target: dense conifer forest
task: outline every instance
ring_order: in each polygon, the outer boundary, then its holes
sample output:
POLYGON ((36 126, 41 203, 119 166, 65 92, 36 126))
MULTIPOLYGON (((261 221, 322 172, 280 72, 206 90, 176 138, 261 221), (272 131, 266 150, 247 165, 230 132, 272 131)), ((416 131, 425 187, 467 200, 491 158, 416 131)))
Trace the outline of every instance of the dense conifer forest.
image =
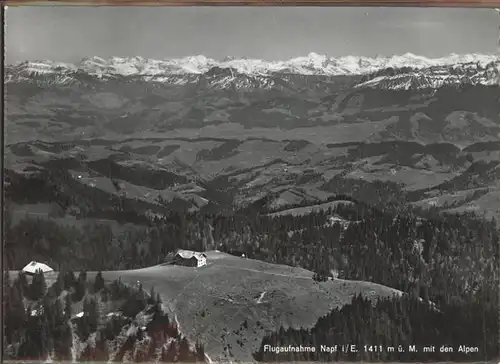
POLYGON ((470 302, 442 305, 439 309, 420 300, 414 296, 406 296, 389 299, 381 299, 375 305, 369 300, 360 296, 354 297, 351 303, 320 318, 312 329, 282 329, 265 337, 262 342, 260 350, 253 355, 257 361, 267 362, 322 361, 380 361, 403 362, 433 362, 456 361, 468 362, 498 359, 498 299, 495 292, 480 291, 470 302), (300 347, 315 347, 315 352, 306 351, 300 352, 300 347), (280 347, 285 352, 276 352, 265 345, 273 348, 280 347), (451 352, 443 352, 443 348, 453 348, 451 352), (328 349, 337 344, 337 349, 328 349), (355 349, 350 349, 353 344, 355 349))
POLYGON ((131 360, 137 362, 153 361, 166 362, 204 362, 204 350, 201 344, 197 343, 194 350, 188 340, 179 333, 177 327, 163 310, 161 298, 152 291, 147 293, 140 287, 129 287, 116 280, 106 285, 99 271, 93 280, 88 280, 84 270, 77 277, 71 270, 59 273, 52 284, 48 284, 42 272, 28 278, 23 272, 19 272, 13 280, 6 272, 3 279, 4 293, 3 315, 5 319, 4 336, 4 359, 16 360, 97 361, 101 362, 131 360), (147 326, 137 327, 138 316, 146 318, 147 326), (106 315, 102 311, 113 311, 106 315), (75 307, 79 308, 75 313, 75 307))

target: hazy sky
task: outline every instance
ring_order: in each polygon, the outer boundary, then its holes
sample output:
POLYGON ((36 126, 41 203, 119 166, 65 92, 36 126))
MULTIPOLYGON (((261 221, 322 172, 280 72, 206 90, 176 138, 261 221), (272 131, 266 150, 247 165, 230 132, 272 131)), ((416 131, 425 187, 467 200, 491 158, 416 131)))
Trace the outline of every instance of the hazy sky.
POLYGON ((227 56, 282 60, 314 52, 331 56, 354 55, 364 55, 368 56, 402 54, 408 52, 431 57, 447 55, 451 53, 498 53, 498 15, 490 9, 410 8, 266 7, 93 7, 31 6, 27 7, 9 7, 6 16, 6 52, 7 64, 25 60, 47 59, 72 62, 87 56, 139 56, 160 59, 202 54, 208 57, 221 59, 227 56))

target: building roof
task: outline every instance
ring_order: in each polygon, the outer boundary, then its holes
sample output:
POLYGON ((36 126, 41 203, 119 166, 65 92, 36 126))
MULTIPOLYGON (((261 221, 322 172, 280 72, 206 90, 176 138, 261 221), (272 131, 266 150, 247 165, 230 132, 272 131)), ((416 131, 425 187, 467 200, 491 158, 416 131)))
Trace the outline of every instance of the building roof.
POLYGON ((34 274, 40 270, 44 273, 53 271, 53 269, 48 266, 48 265, 34 261, 32 261, 23 268, 22 271, 25 272, 34 274))
POLYGON ((179 249, 178 251, 177 249, 176 255, 178 255, 184 259, 192 259, 193 257, 197 259, 198 260, 205 258, 206 258, 206 255, 203 253, 186 250, 183 250, 179 249))

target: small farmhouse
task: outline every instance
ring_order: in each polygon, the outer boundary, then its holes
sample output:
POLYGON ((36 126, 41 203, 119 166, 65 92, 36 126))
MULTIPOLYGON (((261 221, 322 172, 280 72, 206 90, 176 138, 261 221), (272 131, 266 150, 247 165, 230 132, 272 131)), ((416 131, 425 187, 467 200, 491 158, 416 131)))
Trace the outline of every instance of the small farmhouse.
POLYGON ((40 263, 35 261, 31 261, 30 263, 25 266, 22 270, 25 274, 29 275, 33 275, 40 271, 44 274, 48 273, 53 272, 53 269, 47 265, 43 263, 40 263))
POLYGON ((173 263, 176 265, 180 265, 194 267, 201 267, 207 264, 207 258, 206 254, 187 250, 183 250, 179 249, 176 253, 174 257, 173 263))

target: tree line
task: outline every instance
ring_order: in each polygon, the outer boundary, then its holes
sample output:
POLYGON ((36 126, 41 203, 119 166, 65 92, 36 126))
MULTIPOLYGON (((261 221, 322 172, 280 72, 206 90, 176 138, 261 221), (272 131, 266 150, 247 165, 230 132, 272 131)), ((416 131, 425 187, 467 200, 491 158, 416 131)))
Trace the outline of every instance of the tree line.
POLYGON ((331 276, 331 270, 339 272, 341 278, 371 281, 408 292, 413 291, 424 298, 438 303, 463 299, 484 285, 495 285, 498 281, 498 230, 495 222, 478 218, 471 214, 441 216, 431 211, 427 212, 399 214, 382 211, 362 203, 338 204, 326 211, 315 211, 303 216, 282 215, 270 216, 259 214, 233 214, 173 213, 163 216, 150 218, 150 227, 132 226, 116 234, 109 225, 87 223, 81 228, 62 226, 53 221, 27 218, 14 225, 6 223, 6 264, 9 270, 19 270, 30 260, 40 260, 58 270, 68 267, 83 270, 111 270, 132 269, 150 266, 163 262, 166 256, 177 249, 236 251, 243 253, 248 257, 272 263, 301 267, 316 272, 319 281, 331 276), (334 215, 345 223, 330 223, 329 218, 334 215))
POLYGON ((407 295, 400 297, 380 299, 375 303, 359 295, 353 297, 351 303, 320 318, 312 329, 301 329, 283 328, 266 336, 262 341, 260 348, 253 356, 258 362, 333 361, 362 361, 423 362, 460 361, 464 362, 487 361, 498 358, 498 320, 493 319, 498 312, 498 301, 493 292, 477 292, 474 300, 466 305, 451 304, 438 309, 421 301, 418 297, 407 295), (315 348, 315 352, 307 351, 290 350, 283 352, 270 351, 268 346, 286 348, 290 346, 295 348, 304 347, 315 348), (323 345, 329 348, 337 344, 337 350, 321 350, 323 345), (453 348, 453 351, 440 351, 441 346, 453 348), (345 350, 352 345, 356 346, 354 350, 345 350), (464 346, 469 348, 470 352, 466 354, 464 346))
MULTIPOLYGON (((478 319, 474 322, 498 322, 498 312, 492 309, 498 301, 499 273, 499 244, 498 227, 494 220, 486 220, 472 213, 443 215, 439 210, 381 208, 338 196, 342 200, 348 200, 353 203, 340 203, 325 211, 315 211, 302 216, 285 215, 271 216, 258 208, 227 212, 172 212, 148 217, 147 226, 134 226, 115 233, 110 226, 87 223, 81 228, 62 226, 53 221, 26 218, 15 224, 6 224, 6 258, 9 269, 17 270, 32 260, 42 260, 56 269, 109 270, 134 269, 161 263, 169 253, 181 248, 201 251, 215 249, 228 252, 244 253, 247 257, 273 263, 301 267, 313 271, 315 280, 322 282, 330 278, 336 271, 340 278, 373 282, 398 289, 408 295, 438 308, 448 318, 459 310, 469 316, 460 321, 463 325, 471 325, 470 316, 478 319), (332 215, 340 222, 331 222, 332 215)), ((394 325, 391 321, 379 319, 379 325, 387 325, 387 330, 394 325)), ((418 320, 413 320, 413 325, 418 325, 418 320)))

